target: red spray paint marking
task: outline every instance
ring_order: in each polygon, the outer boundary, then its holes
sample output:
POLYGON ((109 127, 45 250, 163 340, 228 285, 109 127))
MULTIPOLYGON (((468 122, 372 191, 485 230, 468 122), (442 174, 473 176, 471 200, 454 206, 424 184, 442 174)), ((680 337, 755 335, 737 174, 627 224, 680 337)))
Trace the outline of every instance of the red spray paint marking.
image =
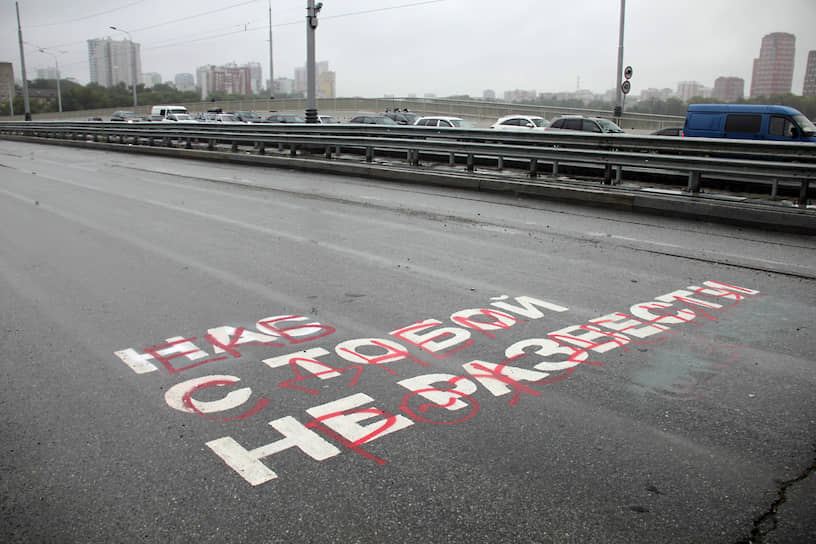
POLYGON ((196 340, 196 337, 178 339, 161 346, 146 348, 142 351, 149 354, 159 361, 171 375, 180 373, 187 370, 213 362, 227 359, 227 355, 197 362, 181 368, 176 368, 171 361, 176 358, 182 357, 201 351, 197 348, 189 351, 174 353, 166 357, 158 352, 174 347, 178 345, 196 340))
POLYGON ((375 456, 369 452, 359 447, 360 445, 369 441, 389 428, 395 423, 396 419, 394 415, 375 408, 370 408, 359 410, 353 409, 345 410, 323 415, 308 422, 305 426, 310 429, 313 429, 324 434, 337 441, 347 449, 354 451, 359 454, 368 459, 374 461, 380 465, 386 464, 386 461, 375 456), (384 424, 367 435, 353 442, 333 430, 322 423, 325 420, 352 413, 370 413, 377 415, 386 416, 384 424))
POLYGON ((305 317, 298 315, 288 315, 279 317, 275 319, 263 320, 258 322, 258 328, 262 327, 274 334, 283 337, 291 344, 296 344, 306 342, 330 335, 336 332, 336 328, 319 323, 314 323, 300 324, 293 326, 280 328, 271 324, 283 321, 289 321, 295 319, 299 319, 305 317), (298 338, 288 334, 287 331, 296 330, 302 329, 314 329, 323 330, 323 333, 302 338, 298 338))
POLYGON ((442 332, 430 338, 427 338, 418 343, 411 341, 402 335, 407 332, 411 332, 418 329, 428 329, 439 325, 430 325, 420 322, 414 325, 401 328, 391 333, 391 335, 410 344, 418 347, 423 351, 438 359, 444 359, 466 348, 475 342, 471 339, 466 340, 459 346, 438 354, 424 347, 425 344, 453 334, 446 332, 442 332))
POLYGON ((271 400, 267 398, 263 398, 258 401, 253 408, 241 415, 230 418, 218 418, 212 417, 200 411, 195 405, 192 398, 193 393, 201 389, 213 386, 228 385, 233 385, 234 382, 227 380, 212 380, 212 381, 201 383, 197 385, 191 390, 185 393, 182 397, 182 402, 185 407, 189 408, 199 415, 212 421, 217 421, 226 422, 246 419, 260 412, 271 400))
MULTIPOLYGON (((474 417, 479 410, 479 403, 471 396, 455 390, 447 390, 430 387, 422 390, 413 391, 404 396, 399 408, 403 411, 412 419, 416 421, 442 425, 454 425, 465 421, 474 417), (408 407, 408 401, 413 397, 426 392, 446 392, 456 395, 469 401, 471 408, 470 412, 458 420, 447 422, 431 420, 421 416, 408 407)), ((417 409, 425 414, 431 407, 444 408, 451 406, 457 399, 452 398, 444 405, 431 402, 421 403, 417 409)), ((453 381, 452 385, 465 377, 456 377, 449 381, 449 383, 453 381)))
MULTIPOLYGON (((528 354, 522 353, 505 360, 492 370, 478 363, 473 365, 474 369, 486 372, 486 374, 471 374, 469 377, 494 379, 503 383, 511 387, 513 391, 513 395, 509 402, 512 405, 517 405, 522 392, 532 396, 541 396, 540 392, 534 390, 509 376, 502 374, 503 370, 507 367, 509 363, 526 356, 528 354)), ((534 385, 542 382, 541 381, 529 382, 534 385)))
POLYGON ((371 357, 353 350, 344 347, 339 350, 365 360, 365 364, 373 365, 378 367, 393 375, 398 375, 398 372, 381 365, 385 362, 392 360, 408 359, 417 364, 427 367, 430 365, 414 357, 405 350, 395 350, 390 346, 376 340, 372 340, 371 344, 385 349, 388 352, 379 356, 371 357))
POLYGON ((319 394, 319 391, 296 385, 296 383, 334 372, 343 373, 348 370, 353 370, 355 373, 352 379, 347 385, 351 387, 355 386, 364 369, 362 365, 351 365, 340 368, 333 367, 325 363, 307 358, 291 358, 288 363, 296 377, 279 383, 279 387, 291 388, 300 390, 315 395, 319 394), (308 372, 304 375, 301 368, 297 363, 300 361, 307 362, 319 365, 325 368, 325 370, 315 373, 308 372))
MULTIPOLYGON (((493 339, 497 336, 479 326, 482 325, 494 326, 503 329, 509 329, 513 324, 507 324, 499 320, 492 322, 485 322, 474 319, 457 316, 452 318, 452 321, 466 328, 481 332, 489 338, 493 339)), ((484 309, 480 311, 482 314, 490 317, 499 316, 503 318, 510 319, 515 322, 523 324, 528 323, 503 312, 488 309, 484 309)))
MULTIPOLYGON (((234 334, 230 338, 227 344, 222 343, 212 335, 208 334, 204 336, 204 339, 212 345, 222 349, 234 357, 237 358, 242 356, 240 352, 233 347, 239 345, 239 341, 245 330, 243 327, 235 328, 234 334)), ((284 347, 284 344, 272 341, 267 342, 255 341, 248 342, 244 342, 243 345, 260 345, 280 347, 284 347)))

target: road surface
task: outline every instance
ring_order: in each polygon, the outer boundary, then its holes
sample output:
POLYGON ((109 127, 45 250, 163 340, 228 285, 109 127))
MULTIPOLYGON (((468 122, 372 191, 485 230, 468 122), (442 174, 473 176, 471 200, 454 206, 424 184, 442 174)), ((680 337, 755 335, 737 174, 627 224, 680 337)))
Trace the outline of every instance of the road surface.
POLYGON ((0 540, 7 542, 328 542, 528 543, 597 542, 803 542, 816 538, 813 489, 816 430, 816 239, 536 200, 342 177, 2 141, 0 147, 0 362, 3 452, 0 458, 0 540))

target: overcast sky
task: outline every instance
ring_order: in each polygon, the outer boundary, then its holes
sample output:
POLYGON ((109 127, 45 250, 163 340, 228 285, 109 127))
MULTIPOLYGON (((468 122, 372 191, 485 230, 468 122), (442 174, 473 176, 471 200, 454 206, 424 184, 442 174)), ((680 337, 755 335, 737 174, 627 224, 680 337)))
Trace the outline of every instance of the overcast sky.
MULTIPOLYGON (((436 95, 468 94, 480 97, 485 89, 494 89, 500 98, 505 90, 523 89, 541 92, 572 91, 579 87, 600 93, 615 87, 620 0, 325 0, 317 33, 317 57, 336 72, 337 96, 436 95)), ((62 76, 88 83, 87 39, 110 37, 119 41, 126 35, 108 28, 112 25, 126 29, 142 47, 142 72, 159 72, 165 82, 181 72, 195 73, 197 67, 207 64, 261 62, 266 80, 269 66, 269 0, 109 0, 19 0, 28 79, 36 78, 36 69, 54 65, 54 58, 37 51, 42 47, 58 54, 62 76)), ((796 60, 792 92, 801 95, 808 50, 816 50, 816 0, 627 0, 623 62, 634 67, 633 96, 646 88, 676 88, 679 81, 695 80, 711 88, 717 76, 742 76, 749 94, 753 59, 758 56, 762 37, 770 32, 787 32, 796 35, 796 60)), ((275 77, 293 77, 295 67, 305 65, 305 0, 271 0, 275 77)), ((14 1, 4 0, 0 20, 0 61, 13 61, 16 78, 21 76, 14 1)))

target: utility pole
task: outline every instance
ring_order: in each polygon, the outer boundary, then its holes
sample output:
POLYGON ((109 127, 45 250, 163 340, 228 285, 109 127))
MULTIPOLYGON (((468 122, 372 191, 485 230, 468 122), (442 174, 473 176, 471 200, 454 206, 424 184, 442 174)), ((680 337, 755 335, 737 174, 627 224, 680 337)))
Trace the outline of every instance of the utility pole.
POLYGON ((270 97, 274 96, 274 73, 273 56, 272 15, 271 0, 269 0, 269 65, 270 97))
POLYGON ((315 48, 315 31, 318 25, 317 15, 321 9, 323 4, 319 1, 315 6, 315 0, 308 0, 307 5, 307 93, 307 101, 305 115, 307 123, 317 123, 318 119, 316 103, 316 71, 315 48))
POLYGON ((19 46, 21 58, 21 65, 23 85, 23 91, 25 115, 25 120, 30 122, 32 118, 30 108, 25 64, 23 42, 18 2, 15 3, 18 27, 19 46))
POLYGON ((625 1, 626 0, 620 0, 620 16, 619 37, 616 88, 616 100, 614 110, 615 123, 619 124, 623 111, 623 96, 622 89, 624 42, 625 1))
MULTIPOLYGON (((60 73, 59 68, 58 59, 56 54, 51 53, 43 48, 40 48, 39 51, 44 54, 50 55, 55 59, 56 73, 57 84, 58 100, 58 108, 59 112, 63 112, 62 105, 61 95, 60 78, 60 73)), ((60 51, 60 53, 65 53, 64 51, 60 51)))

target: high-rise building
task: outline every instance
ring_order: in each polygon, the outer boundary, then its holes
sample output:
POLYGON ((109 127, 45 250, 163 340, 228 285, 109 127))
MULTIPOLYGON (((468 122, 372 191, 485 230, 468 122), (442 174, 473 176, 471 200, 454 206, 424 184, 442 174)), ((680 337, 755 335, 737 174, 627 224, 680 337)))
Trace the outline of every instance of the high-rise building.
POLYGON ((146 88, 151 88, 157 85, 162 83, 162 79, 159 73, 152 72, 148 73, 141 74, 141 83, 145 85, 146 88))
POLYGON ((332 71, 324 71, 317 77, 316 86, 316 92, 317 98, 336 98, 336 74, 332 71))
POLYGON ((754 58, 750 98, 769 95, 791 93, 794 67, 795 43, 795 35, 788 33, 777 32, 764 36, 762 40, 759 58, 754 58))
POLYGON ((13 69, 12 63, 8 62, 0 62, 0 104, 8 103, 10 99, 15 93, 15 87, 13 69))
POLYGON ((139 83, 138 79, 141 72, 140 44, 128 40, 114 41, 109 37, 104 39, 93 39, 87 41, 88 45, 90 76, 90 81, 105 87, 111 87, 123 81, 127 86, 131 86, 135 83, 139 83))
POLYGON ((229 64, 224 66, 207 65, 197 69, 198 86, 201 90, 201 96, 202 100, 206 100, 209 96, 215 92, 222 92, 226 94, 248 95, 252 94, 251 77, 251 72, 248 66, 238 66, 234 64, 229 64))
MULTIPOLYGON (((295 85, 294 92, 299 92, 306 93, 307 89, 307 68, 305 67, 295 68, 295 85)), ((316 63, 316 74, 315 72, 316 81, 319 81, 321 74, 329 71, 329 65, 328 61, 321 61, 316 63)))
POLYGON ((686 102, 690 101, 694 97, 701 97, 706 95, 706 89, 702 84, 696 81, 683 81, 678 83, 677 95, 682 101, 686 102))
POLYGON ((251 86, 252 94, 258 94, 262 93, 263 89, 263 81, 261 64, 257 62, 249 62, 246 66, 250 69, 251 82, 251 86))
POLYGON ((715 81, 712 97, 721 101, 729 103, 736 102, 744 98, 744 79, 737 77, 718 77, 715 81))
POLYGON ((187 91, 194 90, 196 86, 195 81, 193 74, 187 73, 180 73, 175 75, 174 80, 175 85, 178 90, 183 91, 187 91))
POLYGON ((37 79, 57 79, 57 71, 55 65, 54 67, 41 68, 36 69, 37 79))
POLYGON ((802 96, 816 96, 816 50, 811 50, 808 55, 803 88, 802 96))

